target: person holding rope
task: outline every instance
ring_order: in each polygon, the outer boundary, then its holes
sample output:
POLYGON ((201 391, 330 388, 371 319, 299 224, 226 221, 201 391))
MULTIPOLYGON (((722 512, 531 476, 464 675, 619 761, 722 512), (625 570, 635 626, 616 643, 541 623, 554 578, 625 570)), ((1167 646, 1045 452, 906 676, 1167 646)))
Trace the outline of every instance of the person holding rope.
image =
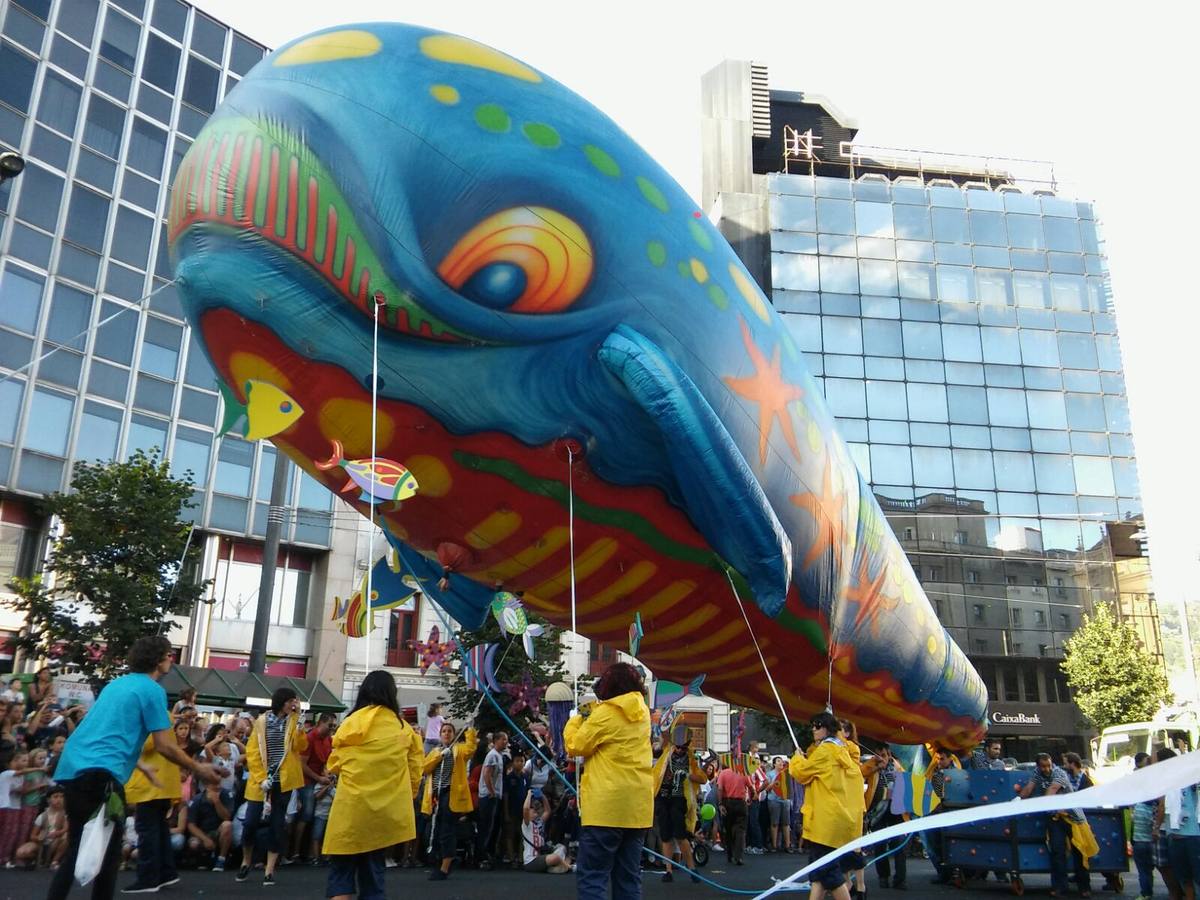
POLYGON ((361 900, 382 900, 384 896, 385 849, 417 838, 413 800, 420 782, 423 760, 423 738, 401 718, 395 681, 388 672, 379 669, 368 674, 361 685, 353 710, 337 730, 326 768, 337 777, 337 790, 330 813, 322 850, 331 860, 326 897, 348 900, 357 892, 361 900))
POLYGON ((643 679, 637 668, 627 663, 614 663, 601 676, 593 688, 598 701, 589 714, 574 714, 564 728, 564 742, 567 755, 585 759, 579 798, 581 829, 576 867, 578 900, 607 900, 611 880, 613 900, 641 900, 640 856, 646 829, 652 824, 654 811, 654 777, 651 752, 650 715, 645 700, 643 679))
POLYGON ((444 721, 440 729, 440 747, 430 750, 426 756, 421 771, 427 776, 421 809, 423 815, 430 817, 429 855, 431 859, 440 859, 440 865, 431 870, 430 881, 447 880, 456 852, 455 824, 457 817, 473 813, 474 806, 468 781, 467 763, 475 754, 478 744, 477 733, 474 727, 467 728, 463 735, 464 740, 458 744, 454 724, 444 721))
MULTIPOLYGON (((696 786, 705 784, 707 779, 689 748, 690 740, 686 726, 681 724, 672 729, 673 750, 663 752, 655 769, 656 792, 655 809, 662 846, 662 854, 667 860, 662 882, 673 882, 672 863, 674 848, 678 848, 682 862, 687 869, 694 869, 690 837, 697 819, 696 786)), ((694 872, 691 876, 692 881, 697 883, 701 880, 694 872)))
POLYGON ((286 814, 292 792, 305 784, 301 757, 308 749, 308 740, 299 722, 300 701, 292 688, 280 687, 272 694, 270 710, 255 721, 247 746, 246 764, 249 774, 245 789, 247 805, 243 830, 243 860, 235 880, 242 882, 248 878, 253 863, 254 839, 263 815, 267 816, 269 823, 264 885, 275 884, 274 874, 280 854, 287 849, 286 814))

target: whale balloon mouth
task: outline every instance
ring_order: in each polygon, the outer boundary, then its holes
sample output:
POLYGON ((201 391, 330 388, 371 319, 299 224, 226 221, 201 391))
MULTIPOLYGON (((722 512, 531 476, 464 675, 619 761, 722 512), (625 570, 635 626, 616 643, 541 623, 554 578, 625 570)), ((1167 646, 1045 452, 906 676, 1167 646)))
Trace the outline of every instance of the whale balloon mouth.
POLYGON ((252 119, 232 115, 211 122, 186 155, 176 175, 168 215, 168 238, 173 254, 182 238, 192 229, 223 232, 232 240, 248 234, 267 241, 318 275, 330 288, 369 318, 378 315, 381 326, 410 337, 444 343, 480 343, 479 339, 449 324, 420 304, 410 291, 394 279, 381 253, 372 243, 330 171, 298 137, 252 119))

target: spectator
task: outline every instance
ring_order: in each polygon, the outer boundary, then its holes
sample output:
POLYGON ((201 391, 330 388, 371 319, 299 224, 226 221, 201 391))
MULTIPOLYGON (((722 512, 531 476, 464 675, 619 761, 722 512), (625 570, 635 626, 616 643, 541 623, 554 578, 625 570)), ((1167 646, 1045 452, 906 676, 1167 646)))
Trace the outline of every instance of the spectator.
POLYGON ((18 677, 13 677, 10 681, 7 689, 0 693, 0 700, 7 704, 19 704, 23 707, 26 700, 22 679, 18 677))
MULTIPOLYGON (((1162 820, 1165 810, 1161 801, 1155 801, 1155 816, 1152 826, 1152 833, 1154 852, 1154 862, 1168 890, 1168 896, 1173 900, 1180 900, 1183 895, 1182 888, 1176 876, 1171 863, 1169 847, 1169 840, 1166 829, 1162 827, 1162 820)), ((1154 757, 1154 762, 1162 762, 1177 755, 1172 749, 1163 747, 1157 750, 1154 757)))
MULTIPOLYGON (((689 870, 695 869, 691 850, 690 835, 695 825, 696 815, 695 786, 704 784, 706 779, 689 747, 690 740, 685 725, 675 727, 672 737, 672 749, 663 753, 655 769, 655 815, 663 847, 662 854, 668 860, 662 879, 665 883, 673 881, 671 860, 677 848, 683 864, 689 870)), ((690 875, 693 882, 700 882, 694 871, 690 875)))
POLYGON ((970 768, 978 770, 1005 770, 1005 765, 1002 756, 1003 752, 1001 742, 997 740, 988 740, 982 749, 978 748, 972 752, 970 760, 970 768))
POLYGON ((589 713, 572 715, 564 728, 564 742, 567 755, 584 758, 579 804, 582 821, 576 871, 579 900, 605 900, 611 880, 613 900, 638 900, 641 896, 640 858, 645 832, 652 822, 654 786, 650 752, 650 714, 645 702, 643 678, 637 669, 627 663, 614 663, 601 676, 593 687, 598 701, 589 713))
POLYGON ((424 752, 427 754, 440 747, 440 733, 445 720, 441 713, 442 703, 432 703, 428 708, 424 736, 424 752))
MULTIPOLYGON (((1168 855, 1171 870, 1181 895, 1186 900, 1194 900, 1197 888, 1200 884, 1200 792, 1195 784, 1180 790, 1169 791, 1159 802, 1154 824, 1158 831, 1166 834, 1168 855)), ((1163 754, 1170 751, 1165 748, 1158 753, 1159 762, 1164 758, 1163 754)))
MULTIPOLYGON (((881 830, 904 821, 904 817, 892 810, 892 796, 896 774, 904 771, 903 766, 889 754, 880 772, 875 795, 869 815, 871 830, 881 830)), ((904 847, 908 840, 904 838, 897 838, 874 850, 877 855, 876 870, 881 887, 906 891, 907 871, 907 859, 904 847)))
MULTIPOLYGON (((1132 853, 1139 880, 1139 895, 1137 900, 1151 900, 1153 895, 1154 851, 1154 821, 1159 801, 1153 800, 1135 804, 1131 811, 1131 839, 1132 853)), ((1140 751, 1134 758, 1135 769, 1142 769, 1151 762, 1149 755, 1140 751)))
POLYGON ((171 715, 178 717, 183 710, 188 709, 194 710, 196 705, 196 689, 190 686, 183 688, 180 692, 179 697, 171 709, 171 715))
POLYGON ((508 735, 501 731, 493 734, 492 745, 485 756, 479 783, 479 801, 477 817, 477 844, 476 855, 481 869, 491 869, 494 847, 500 819, 503 794, 503 777, 506 765, 503 754, 507 747, 508 735))
POLYGON ((303 760, 304 784, 299 790, 299 799, 300 809, 295 822, 290 858, 299 857, 306 831, 310 831, 315 815, 315 788, 330 782, 326 770, 326 763, 332 748, 332 731, 334 716, 327 712, 319 715, 316 725, 308 732, 308 750, 303 760))
POLYGON ((770 831, 768 843, 773 851, 791 853, 790 832, 790 782, 787 757, 779 756, 774 759, 774 764, 767 792, 770 831))
MULTIPOLYGON (((814 862, 853 839, 862 831, 862 777, 858 764, 850 758, 845 742, 837 737, 841 727, 837 719, 827 711, 813 717, 812 727, 815 746, 809 756, 797 749, 789 766, 791 775, 804 785, 806 791, 803 812, 803 835, 810 848, 810 862, 814 862)), ((835 859, 810 873, 811 900, 820 900, 828 893, 838 900, 849 900, 849 892, 843 872, 843 864, 855 865, 843 856, 835 859)))
POLYGON ((56 786, 50 789, 46 798, 46 807, 35 819, 29 841, 18 848, 16 855, 18 861, 29 863, 30 867, 47 866, 51 869, 57 869, 61 858, 66 848, 67 823, 63 800, 63 790, 56 786))
MULTIPOLYGON (((182 797, 181 772, 179 766, 159 753, 152 738, 147 738, 143 745, 138 766, 124 787, 126 802, 134 807, 134 823, 137 836, 137 874, 135 882, 126 889, 127 893, 153 892, 163 885, 178 883, 179 879, 168 821, 172 808, 182 797)), ((178 727, 172 730, 178 747, 186 740, 186 733, 181 739, 178 727)))
POLYGON ((8 768, 0 776, 0 864, 9 868, 15 867, 14 857, 17 849, 23 840, 20 830, 22 815, 24 775, 29 761, 28 754, 19 750, 10 759, 8 768))
POLYGON ((60 734, 51 739, 49 746, 49 750, 46 761, 46 772, 52 779, 56 770, 58 762, 61 756, 66 743, 67 735, 60 734))
POLYGON ((245 791, 247 806, 243 835, 243 860, 235 880, 245 881, 249 876, 259 823, 264 815, 268 817, 267 855, 264 873, 264 885, 274 885, 275 871, 280 854, 286 849, 286 815, 292 792, 304 784, 301 757, 308 748, 307 737, 299 726, 299 701, 294 690, 288 687, 279 687, 271 697, 271 709, 255 721, 247 747, 247 766, 249 773, 245 791))
POLYGON ((50 668, 44 666, 38 670, 33 681, 29 683, 27 690, 28 706, 38 708, 50 698, 54 693, 53 677, 50 668))
POLYGON ((720 817, 721 838, 730 865, 744 866, 743 855, 745 846, 748 811, 748 797, 752 787, 749 777, 729 767, 722 770, 717 777, 718 810, 720 817))
POLYGON ((529 789, 529 782, 525 774, 525 758, 522 751, 515 749, 504 776, 503 803, 504 810, 502 856, 515 869, 521 868, 523 862, 522 839, 524 801, 529 789))
POLYGON ((526 791, 522 807, 522 822, 521 829, 523 853, 523 871, 535 873, 565 874, 571 871, 566 848, 560 844, 547 852, 548 846, 546 839, 546 824, 551 814, 550 806, 540 790, 532 788, 526 791))
MULTIPOLYGON (((1082 897, 1090 897, 1090 874, 1085 864, 1085 857, 1074 847, 1073 826, 1087 823, 1082 810, 1074 809, 1052 815, 1049 821, 1048 834, 1052 888, 1052 896, 1066 896, 1068 884, 1066 863, 1069 855, 1073 858, 1076 880, 1082 897)), ((1031 780, 1019 791, 1022 798, 1033 796, 1050 796, 1062 793, 1070 793, 1074 790, 1068 775, 1062 768, 1054 765, 1049 753, 1038 753, 1031 780)))
POLYGON ((414 800, 420 779, 423 759, 421 738, 400 716, 395 682, 391 674, 379 669, 365 676, 353 710, 337 731, 328 763, 329 772, 338 776, 338 789, 330 815, 322 849, 332 859, 326 896, 349 900, 356 888, 366 898, 383 898, 384 849, 416 838, 414 800))
POLYGON ((20 843, 26 841, 42 805, 43 798, 50 783, 46 771, 47 750, 39 747, 30 753, 28 768, 23 778, 24 783, 19 788, 22 794, 22 805, 18 833, 20 843))
POLYGON ((532 752, 524 770, 529 780, 529 786, 545 792, 551 781, 551 767, 546 758, 550 754, 550 750, 544 750, 545 755, 532 752))
POLYGON ((188 806, 187 828, 189 849, 215 855, 212 870, 218 872, 224 871, 232 840, 232 810, 234 805, 232 795, 222 790, 219 785, 209 785, 198 790, 188 806))

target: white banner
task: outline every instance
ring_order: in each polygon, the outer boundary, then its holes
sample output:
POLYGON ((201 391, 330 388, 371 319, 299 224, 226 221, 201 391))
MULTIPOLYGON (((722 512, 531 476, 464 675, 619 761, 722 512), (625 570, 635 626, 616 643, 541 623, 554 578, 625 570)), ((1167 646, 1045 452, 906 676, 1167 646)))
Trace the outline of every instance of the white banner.
POLYGON ((906 835, 954 826, 1027 814, 1055 812, 1076 808, 1124 807, 1157 798, 1200 782, 1200 750, 1151 765, 1103 785, 1097 785, 1082 791, 1023 800, 1019 799, 940 813, 931 818, 918 818, 867 834, 829 853, 758 895, 754 900, 761 900, 781 890, 792 890, 794 885, 810 873, 849 852, 906 835))

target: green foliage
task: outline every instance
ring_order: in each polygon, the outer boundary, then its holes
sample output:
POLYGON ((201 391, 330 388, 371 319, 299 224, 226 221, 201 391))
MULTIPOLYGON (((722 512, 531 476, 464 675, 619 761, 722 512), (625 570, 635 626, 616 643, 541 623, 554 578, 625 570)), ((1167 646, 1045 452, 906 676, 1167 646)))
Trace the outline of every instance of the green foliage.
MULTIPOLYGON (((56 493, 44 499, 44 511, 59 518, 62 529, 41 575, 11 582, 16 595, 7 605, 24 615, 27 625, 15 643, 28 654, 75 667, 93 681, 105 680, 119 673, 129 646, 140 636, 161 632, 167 614, 188 613, 207 587, 184 577, 176 581, 176 570, 188 539, 190 525, 179 518, 182 509, 189 507, 194 485, 189 472, 182 480, 171 477, 167 462, 139 451, 125 463, 76 464, 70 493, 56 493)), ((198 542, 191 543, 181 572, 188 573, 199 565, 201 550, 198 542)))
MULTIPOLYGON (((765 743, 770 752, 791 755, 793 747, 787 725, 781 717, 768 714, 758 710, 747 710, 746 722, 748 735, 752 735, 765 743)), ((807 721, 792 721, 791 724, 801 748, 806 748, 812 743, 812 730, 807 721)), ((743 750, 748 746, 748 740, 743 738, 743 750)), ((736 730, 736 717, 732 727, 736 730)))
POLYGON ((1109 726, 1152 719, 1160 707, 1173 699, 1165 674, 1152 655, 1145 650, 1133 626, 1119 622, 1108 604, 1098 604, 1091 616, 1085 616, 1082 625, 1064 645, 1065 657, 1061 666, 1081 711, 1096 729, 1101 730, 1109 726))
MULTIPOLYGON (((560 629, 550 625, 527 609, 529 623, 543 625, 546 633, 534 639, 536 659, 531 662, 526 656, 521 637, 503 637, 494 616, 490 614, 479 629, 464 629, 457 635, 464 654, 478 644, 497 643, 501 645, 496 654, 496 681, 500 683, 519 683, 527 671, 535 685, 544 686, 567 678, 561 659, 560 629)), ((449 692, 451 697, 449 705, 452 717, 463 719, 471 717, 478 705, 478 713, 475 717, 476 728, 482 734, 499 730, 512 730, 486 699, 481 703, 482 693, 468 688, 460 671, 450 676, 449 692)), ((533 719, 527 708, 511 717, 525 730, 533 719)), ((494 696, 507 713, 513 699, 502 693, 494 696)), ((546 708, 543 700, 541 711, 542 719, 546 719, 546 708)))

